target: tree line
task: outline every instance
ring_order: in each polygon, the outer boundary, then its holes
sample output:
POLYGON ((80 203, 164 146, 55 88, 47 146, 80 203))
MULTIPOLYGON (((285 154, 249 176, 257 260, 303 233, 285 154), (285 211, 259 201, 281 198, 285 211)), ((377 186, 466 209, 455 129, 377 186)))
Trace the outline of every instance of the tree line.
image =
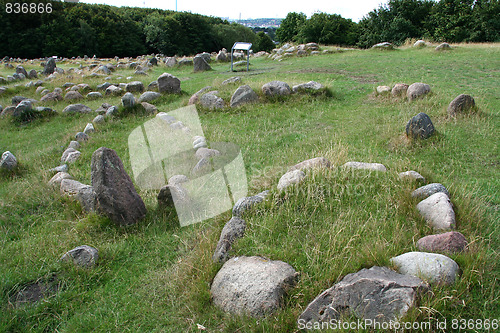
POLYGON ((313 42, 351 46, 356 46, 366 48, 381 42, 389 42, 399 45, 412 38, 423 38, 436 41, 459 42, 495 42, 500 41, 500 0, 494 0, 391 0, 387 3, 370 12, 357 23, 335 14, 315 13, 308 20, 305 14, 293 12, 288 14, 277 31, 276 36, 282 42, 289 41, 302 43, 313 42))
POLYGON ((113 7, 106 5, 93 5, 81 3, 69 3, 43 0, 39 3, 50 3, 52 7, 51 13, 8 13, 4 10, 8 0, 0 0, 0 56, 31 58, 51 56, 71 57, 84 55, 101 57, 132 56, 155 53, 160 53, 171 56, 191 55, 202 52, 214 52, 226 47, 229 51, 235 41, 246 41, 254 44, 253 51, 270 51, 275 45, 266 33, 256 34, 250 28, 218 18, 183 12, 144 8, 113 7))
POLYGON ((358 23, 335 14, 317 13, 308 18, 302 13, 289 13, 275 33, 247 27, 218 18, 183 12, 144 8, 118 7, 40 0, 39 3, 50 3, 53 10, 49 13, 6 13, 6 4, 12 0, 0 0, 0 56, 31 58, 54 56, 70 57, 77 56, 120 57, 156 53, 181 56, 205 52, 213 52, 225 48, 229 50, 235 41, 253 42, 253 51, 271 51, 275 46, 273 40, 283 43, 290 42, 332 44, 349 46, 368 47, 380 42, 404 43, 407 38, 424 38, 437 41, 460 42, 491 42, 500 41, 500 0, 392 0, 369 13, 358 23))

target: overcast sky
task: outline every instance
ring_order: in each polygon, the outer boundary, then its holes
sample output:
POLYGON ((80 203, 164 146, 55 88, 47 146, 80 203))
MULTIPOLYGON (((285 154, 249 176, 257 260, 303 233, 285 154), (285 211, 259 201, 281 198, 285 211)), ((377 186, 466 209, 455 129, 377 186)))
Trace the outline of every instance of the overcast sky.
MULTIPOLYGON (((177 11, 188 11, 205 15, 233 19, 237 19, 241 16, 242 19, 256 18, 284 18, 290 12, 303 12, 309 17, 314 13, 319 11, 331 14, 338 14, 345 18, 349 18, 357 22, 364 16, 373 9, 378 8, 380 4, 389 2, 386 0, 314 0, 310 1, 296 0, 281 1, 257 0, 177 0, 177 11)), ((80 0, 80 2, 106 4, 114 6, 145 7, 172 10, 176 10, 176 0, 80 0)))

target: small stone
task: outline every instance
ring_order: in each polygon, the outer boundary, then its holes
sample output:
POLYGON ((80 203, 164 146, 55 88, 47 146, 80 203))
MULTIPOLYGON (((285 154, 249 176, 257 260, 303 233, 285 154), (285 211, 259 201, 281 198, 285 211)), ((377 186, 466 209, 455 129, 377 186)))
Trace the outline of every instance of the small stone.
POLYGON ((200 100, 200 104, 205 107, 211 110, 218 109, 223 109, 225 105, 224 100, 221 98, 215 95, 215 93, 211 92, 212 93, 207 93, 201 96, 200 100))
POLYGON ((233 216, 225 225, 223 228, 212 259, 214 262, 225 263, 229 258, 228 253, 232 245, 237 238, 243 237, 246 228, 246 224, 244 220, 238 217, 233 216))
POLYGON ((446 42, 442 43, 435 48, 436 51, 440 51, 451 50, 451 46, 447 43, 446 42))
POLYGON ((266 190, 254 196, 240 198, 235 204, 232 210, 232 214, 237 217, 241 217, 244 212, 254 206, 254 205, 259 203, 265 200, 266 196, 269 194, 269 190, 266 190))
POLYGON ((179 183, 171 183, 167 185, 165 185, 161 188, 157 197, 158 205, 161 209, 168 206, 174 206, 179 207, 188 205, 191 202, 187 190, 179 183))
POLYGON ((123 107, 126 108, 132 108, 135 104, 135 98, 133 94, 129 92, 127 92, 121 99, 123 107))
POLYGON ((202 147, 202 148, 197 149, 195 155, 198 159, 208 158, 221 155, 220 151, 213 149, 206 148, 202 147))
POLYGON ((418 139, 426 139, 430 137, 435 133, 435 129, 432 122, 430 118, 427 114, 421 112, 409 120, 406 126, 406 134, 409 138, 418 139))
POLYGON ((77 195, 80 190, 89 186, 82 183, 72 179, 66 178, 61 180, 60 190, 61 194, 66 195, 73 197, 77 195))
POLYGON ((281 191, 285 190, 288 187, 292 185, 300 183, 305 177, 305 173, 303 171, 299 170, 294 170, 286 173, 281 177, 277 186, 278 190, 281 191))
POLYGON ((89 107, 83 104, 71 104, 64 108, 62 112, 63 113, 67 114, 68 113, 88 113, 92 112, 92 109, 89 107))
POLYGON ((407 97, 409 101, 411 101, 421 97, 427 94, 431 91, 431 89, 429 85, 424 83, 413 83, 408 87, 407 92, 407 97))
POLYGON ((77 91, 69 91, 64 97, 64 99, 68 101, 72 100, 76 100, 83 99, 83 96, 77 91))
POLYGON ((65 261, 72 262, 74 265, 85 268, 91 268, 97 263, 98 257, 98 251, 94 248, 86 245, 82 245, 75 248, 69 251, 62 256, 60 260, 65 261))
POLYGON ((419 250, 425 252, 451 253, 452 254, 463 252, 467 249, 468 243, 464 235, 459 232, 451 231, 452 232, 441 233, 443 234, 429 235, 424 237, 418 240, 416 245, 419 250))
POLYGON ((420 40, 416 41, 413 45, 413 47, 418 48, 422 48, 427 46, 426 42, 423 40, 420 40))
POLYGON ((158 110, 156 106, 146 102, 141 102, 143 103, 140 103, 146 112, 150 114, 154 114, 157 113, 158 110))
POLYGON ((455 98, 449 105, 447 111, 450 116, 456 116, 457 114, 461 114, 466 113, 475 108, 475 102, 473 97, 469 95, 463 94, 461 94, 455 98))
POLYGON ((412 170, 409 171, 398 173, 399 178, 403 180, 409 180, 414 181, 420 183, 425 183, 425 178, 417 172, 412 170))
POLYGON ((100 124, 105 122, 105 117, 103 115, 99 115, 95 117, 92 122, 95 124, 100 124))
POLYGON ((76 141, 80 143, 85 142, 89 140, 89 136, 85 133, 83 132, 78 132, 75 136, 76 141))
POLYGON ((144 90, 144 86, 142 82, 138 81, 134 81, 132 82, 131 82, 126 85, 126 91, 129 92, 141 92, 141 94, 144 90))
POLYGON ((391 88, 388 86, 377 86, 376 91, 378 95, 387 95, 391 92, 391 88))
POLYGON ((342 164, 342 168, 347 169, 351 169, 355 170, 359 169, 375 171, 384 172, 388 171, 387 170, 387 169, 383 164, 377 163, 354 162, 348 162, 343 165, 342 164))
POLYGON ((316 158, 309 159, 301 162, 289 168, 288 171, 299 170, 320 169, 329 169, 333 166, 332 165, 330 161, 324 157, 314 157, 316 158))
POLYGON ((291 90, 288 84, 284 82, 280 81, 273 81, 263 85, 262 90, 263 93, 268 96, 278 96, 289 95, 291 94, 291 90))
POLYGON ((189 181, 189 179, 187 176, 183 175, 174 175, 168 179, 168 184, 172 185, 181 184, 189 181))
POLYGON ((395 97, 406 96, 409 85, 402 83, 397 83, 399 84, 395 84, 391 91, 391 94, 395 97))
POLYGON ((232 77, 223 81, 222 84, 223 86, 226 85, 239 83, 243 80, 240 79, 242 78, 237 76, 238 77, 232 77))
POLYGON ((99 92, 91 92, 86 95, 87 100, 88 99, 91 100, 95 100, 103 97, 103 95, 99 92))
POLYGON ((401 274, 415 276, 427 281, 431 284, 453 284, 458 276, 459 270, 459 266, 455 261, 444 255, 440 254, 421 252, 409 252, 390 259, 390 262, 396 266, 401 274))
POLYGON ((118 107, 114 106, 112 106, 108 108, 105 114, 106 118, 107 117, 113 116, 119 112, 118 107))
POLYGON ((436 193, 441 192, 445 193, 449 198, 450 195, 448 191, 445 186, 439 183, 432 183, 418 188, 412 192, 412 197, 415 198, 420 199, 424 199, 436 193))
POLYGON ((243 85, 245 86, 240 86, 234 93, 231 98, 230 103, 230 107, 236 107, 244 104, 251 103, 258 101, 258 96, 249 85, 243 85))
POLYGON ((106 96, 107 95, 110 95, 117 96, 121 94, 123 90, 121 88, 114 85, 110 85, 112 86, 107 87, 105 91, 106 96))
POLYGON ((68 170, 69 169, 67 164, 62 164, 64 165, 61 165, 57 167, 49 169, 49 172, 67 172, 68 170))
POLYGON ((372 46, 372 49, 388 50, 392 50, 394 49, 394 45, 388 42, 382 42, 384 43, 379 43, 372 46))
POLYGON ((9 151, 7 151, 3 153, 0 160, 0 167, 1 169, 12 170, 16 168, 17 166, 17 160, 15 156, 9 151))
POLYGON ((438 192, 421 201, 417 206, 417 209, 431 227, 437 230, 451 230, 455 228, 455 214, 450 200, 446 194, 442 192, 438 192))
POLYGON ((148 91, 141 94, 141 95, 138 100, 139 103, 145 102, 149 102, 148 103, 153 101, 162 96, 161 95, 161 94, 157 92, 152 91, 148 91))
POLYGON ((73 179, 71 175, 69 173, 61 171, 61 172, 56 173, 49 181, 48 184, 52 186, 55 186, 60 187, 61 183, 64 179, 73 179))
POLYGON ((81 146, 79 142, 78 141, 72 140, 68 146, 68 148, 72 148, 76 150, 78 150, 80 147, 81 146))
POLYGON ((77 160, 78 160, 81 154, 82 153, 72 148, 67 148, 63 153, 61 159, 61 163, 73 163, 77 160))
POLYGON ((317 92, 325 88, 321 83, 314 81, 309 81, 309 82, 293 86, 292 90, 296 93, 301 92, 317 92))
POLYGON ((89 134, 95 132, 95 129, 92 123, 87 123, 87 124, 83 132, 86 134, 89 134))

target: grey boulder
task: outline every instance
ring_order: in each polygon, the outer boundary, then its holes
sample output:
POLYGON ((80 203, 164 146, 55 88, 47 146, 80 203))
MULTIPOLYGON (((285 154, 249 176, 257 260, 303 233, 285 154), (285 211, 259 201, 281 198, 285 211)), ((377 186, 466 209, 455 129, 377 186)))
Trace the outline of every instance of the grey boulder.
POLYGON ((426 252, 449 253, 459 253, 467 249, 468 243, 464 235, 459 232, 454 231, 450 231, 445 233, 425 236, 419 239, 416 244, 417 248, 421 251, 426 252))
POLYGON ((421 112, 409 120, 406 126, 406 134, 409 138, 418 139, 426 139, 430 137, 435 133, 435 129, 433 124, 430 118, 427 114, 421 112))
POLYGON ((415 198, 420 199, 424 199, 436 193, 441 192, 445 194, 449 197, 450 195, 448 191, 445 186, 439 183, 432 183, 418 188, 411 193, 412 197, 415 198))
POLYGON ((245 197, 241 198, 237 201, 233 207, 232 212, 233 216, 237 217, 241 217, 244 212, 250 209, 255 205, 265 200, 266 196, 269 194, 269 190, 266 190, 254 196, 245 197))
POLYGON ((421 215, 427 222, 432 228, 439 230, 451 230, 455 228, 455 214, 450 200, 446 194, 441 192, 438 192, 421 201, 417 206, 417 209, 421 215))
POLYGON ((258 101, 258 96, 252 88, 248 85, 243 85, 238 88, 233 94, 230 101, 230 107, 236 107, 241 105, 258 101))
POLYGON ((9 151, 7 151, 3 153, 0 160, 0 169, 12 170, 16 168, 17 166, 17 160, 15 156, 9 151))
POLYGON ((284 82, 280 81, 274 81, 267 83, 262 86, 262 92, 267 96, 278 96, 289 95, 291 94, 291 90, 288 84, 284 82))
POLYGON ((303 171, 299 170, 292 170, 294 171, 289 171, 282 176, 279 181, 277 187, 279 191, 283 191, 284 190, 292 185, 295 185, 300 183, 305 178, 305 174, 303 171))
POLYGON ((400 274, 388 268, 375 266, 368 269, 363 269, 355 273, 348 274, 338 283, 324 291, 311 302, 299 318, 299 323, 307 324, 316 322, 323 323, 339 319, 345 315, 352 315, 361 319, 382 322, 396 321, 403 317, 410 309, 416 305, 420 295, 429 289, 428 285, 419 278, 400 274))
POLYGON ((283 305, 283 298, 288 290, 295 286, 299 275, 291 265, 281 261, 273 261, 254 256, 252 257, 237 257, 228 259, 216 275, 211 286, 211 295, 214 304, 226 312, 237 314, 246 314, 256 317, 261 317, 274 312, 283 305))
POLYGON ((158 82, 158 89, 160 93, 175 93, 177 94, 181 92, 181 86, 180 80, 176 77, 168 73, 163 73, 163 74, 159 76, 157 80, 158 82))
POLYGON ((463 94, 461 94, 455 98, 449 105, 447 109, 448 115, 452 116, 456 116, 457 114, 461 114, 466 113, 471 110, 475 108, 475 102, 473 97, 469 95, 463 94))
POLYGON ((412 83, 408 88, 406 94, 409 101, 411 101, 421 97, 427 94, 431 91, 431 89, 429 85, 424 83, 412 83))
POLYGON ((115 151, 108 148, 102 147, 93 152, 91 163, 91 180, 96 196, 98 210, 107 216, 118 225, 133 225, 146 216, 146 208, 143 201, 136 191, 131 179, 125 170, 122 162, 115 151))
POLYGON ((385 172, 387 171, 387 169, 383 164, 377 163, 372 163, 360 162, 350 161, 352 162, 348 162, 343 165, 342 164, 342 168, 347 169, 358 170, 358 169, 374 171, 385 172))
POLYGON ((70 105, 69 105, 63 109, 62 113, 68 114, 69 113, 88 113, 92 112, 92 109, 89 107, 83 104, 72 104, 70 105))
POLYGON ((218 262, 222 263, 227 261, 228 257, 228 253, 232 245, 237 238, 243 237, 246 228, 246 224, 244 220, 239 217, 234 216, 225 224, 224 228, 223 228, 212 259, 214 262, 218 262))

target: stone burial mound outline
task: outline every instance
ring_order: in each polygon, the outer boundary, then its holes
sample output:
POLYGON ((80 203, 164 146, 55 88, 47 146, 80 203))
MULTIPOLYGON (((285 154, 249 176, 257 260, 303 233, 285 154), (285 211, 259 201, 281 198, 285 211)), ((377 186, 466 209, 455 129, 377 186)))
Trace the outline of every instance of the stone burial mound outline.
POLYGON ((247 195, 248 188, 245 168, 241 151, 239 147, 232 143, 212 143, 211 147, 221 153, 214 156, 202 157, 195 153, 197 149, 207 149, 197 144, 204 137, 199 117, 195 106, 191 105, 166 113, 162 113, 133 130, 128 137, 130 160, 135 181, 138 187, 145 190, 157 190, 162 188, 172 176, 184 175, 189 179, 181 184, 168 184, 172 186, 182 187, 181 191, 171 191, 172 197, 179 220, 181 226, 185 226, 211 218, 233 208, 235 202, 247 195))

